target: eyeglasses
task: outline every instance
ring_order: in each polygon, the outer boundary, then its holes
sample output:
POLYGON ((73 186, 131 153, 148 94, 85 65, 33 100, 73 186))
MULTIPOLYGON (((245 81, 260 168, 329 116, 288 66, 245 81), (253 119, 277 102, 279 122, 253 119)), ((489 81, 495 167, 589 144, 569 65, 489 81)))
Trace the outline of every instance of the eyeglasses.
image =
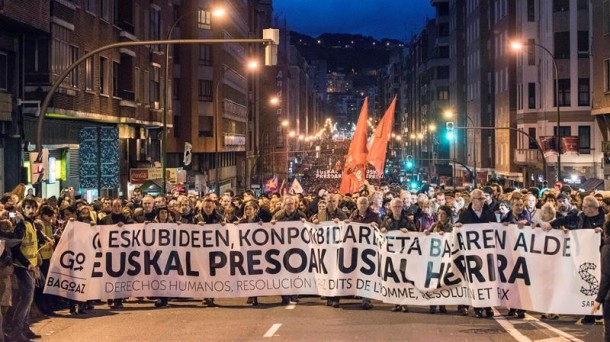
POLYGON ((481 200, 479 201, 485 200, 485 197, 474 197, 471 199, 476 200, 481 200))

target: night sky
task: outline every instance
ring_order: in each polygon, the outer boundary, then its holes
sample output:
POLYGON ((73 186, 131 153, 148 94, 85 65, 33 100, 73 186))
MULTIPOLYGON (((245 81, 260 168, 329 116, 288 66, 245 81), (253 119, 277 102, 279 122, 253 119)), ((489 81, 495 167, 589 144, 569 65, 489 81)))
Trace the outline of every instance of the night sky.
POLYGON ((391 38, 405 41, 413 35, 418 33, 424 25, 426 18, 434 18, 434 9, 430 4, 430 0, 326 0, 322 1, 310 0, 273 0, 274 14, 280 19, 286 19, 289 29, 301 33, 316 37, 323 33, 346 33, 361 34, 379 39, 384 38, 391 38))

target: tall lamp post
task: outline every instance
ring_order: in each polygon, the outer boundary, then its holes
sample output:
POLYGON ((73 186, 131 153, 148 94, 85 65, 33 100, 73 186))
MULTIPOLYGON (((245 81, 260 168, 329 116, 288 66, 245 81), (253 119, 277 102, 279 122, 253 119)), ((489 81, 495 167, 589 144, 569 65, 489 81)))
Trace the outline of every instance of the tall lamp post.
POLYGON ((541 49, 547 53, 551 58, 553 64, 555 81, 555 91, 557 119, 556 137, 557 159, 557 176, 556 180, 559 181, 561 178, 561 132, 560 109, 558 68, 556 62, 554 54, 550 50, 543 46, 532 41, 525 42, 516 40, 511 42, 511 48, 515 51, 522 52, 524 45, 528 45, 537 47, 541 49))
MULTIPOLYGON (((162 121, 163 130, 162 133, 162 150, 161 154, 162 176, 162 187, 165 194, 167 191, 167 176, 166 172, 167 166, 167 120, 170 95, 171 89, 169 89, 169 67, 170 63, 169 52, 169 48, 170 44, 165 44, 165 52, 164 50, 165 57, 164 80, 164 95, 162 121)), ((174 29, 184 18, 197 14, 201 14, 203 10, 196 10, 194 11, 186 12, 176 19, 170 28, 167 35, 167 40, 170 40, 174 29)), ((215 17, 223 17, 225 12, 224 9, 220 8, 215 10, 212 12, 215 17)))

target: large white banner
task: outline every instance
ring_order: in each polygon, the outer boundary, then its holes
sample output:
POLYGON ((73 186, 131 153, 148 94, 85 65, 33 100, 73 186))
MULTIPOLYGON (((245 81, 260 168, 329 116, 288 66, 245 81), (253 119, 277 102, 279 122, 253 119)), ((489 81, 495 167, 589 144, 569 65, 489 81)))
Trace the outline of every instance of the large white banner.
POLYGON ((326 222, 318 225, 299 222, 279 222, 275 224, 206 225, 144 224, 117 226, 95 226, 71 221, 66 228, 53 256, 44 292, 78 300, 154 296, 209 298, 311 294, 326 296, 360 296, 397 304, 420 305, 448 305, 463 304, 477 307, 498 306, 562 314, 587 314, 598 291, 600 275, 599 260, 600 235, 591 230, 574 231, 567 234, 555 230, 547 233, 537 229, 491 224, 466 225, 443 235, 393 231, 385 235, 367 224, 326 222))

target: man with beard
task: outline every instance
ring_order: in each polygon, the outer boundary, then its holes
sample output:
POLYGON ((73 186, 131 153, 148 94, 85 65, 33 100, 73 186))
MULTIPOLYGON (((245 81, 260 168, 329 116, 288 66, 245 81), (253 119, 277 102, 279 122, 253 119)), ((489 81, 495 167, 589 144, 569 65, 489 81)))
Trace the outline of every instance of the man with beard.
MULTIPOLYGON (((121 200, 117 199, 113 199, 111 207, 111 213, 103 218, 99 225, 116 225, 121 227, 125 224, 131 224, 135 222, 131 219, 122 214, 123 209, 121 200)), ((117 299, 109 299, 107 302, 108 306, 114 309, 118 309, 123 308, 123 298, 117 299)))
MULTIPOLYGON (((496 217, 494 212, 489 207, 486 201, 487 198, 485 193, 479 189, 475 189, 470 194, 471 203, 468 206, 460 215, 458 221, 454 227, 458 228, 465 224, 470 224, 483 223, 496 222, 496 217)), ((494 317, 494 313, 491 307, 484 308, 473 308, 476 317, 480 318, 484 317, 482 311, 485 310, 485 313, 488 318, 494 317)), ((468 315, 468 308, 464 305, 459 305, 457 310, 464 315, 468 315)))
MULTIPOLYGON (((545 222, 540 225, 544 231, 549 231, 554 228, 565 227, 563 231, 585 229, 594 229, 596 233, 601 233, 605 220, 604 212, 600 210, 598 201, 596 200, 594 196, 589 195, 583 199, 582 210, 581 212, 573 211, 566 216, 558 218, 550 222, 545 222)), ((595 324, 595 316, 587 315, 581 319, 581 324, 595 324)), ((601 246, 593 246, 592 247, 598 248, 601 246)))
POLYGON ((46 244, 54 245, 52 240, 47 240, 43 234, 36 227, 34 221, 38 204, 34 199, 27 198, 22 201, 20 213, 24 219, 18 221, 14 230, 13 238, 21 240, 20 244, 12 248, 11 252, 14 258, 14 264, 15 266, 14 275, 17 281, 19 292, 18 301, 9 310, 6 315, 5 322, 6 333, 10 340, 19 341, 27 341, 31 338, 39 338, 42 336, 34 334, 29 327, 28 319, 34 296, 36 274, 39 266, 38 255, 38 249, 46 244))
MULTIPOLYGON (((275 224, 276 222, 301 221, 305 219, 302 213, 297 210, 297 198, 292 196, 284 196, 283 209, 279 210, 273 217, 270 223, 275 224)), ((299 301, 295 296, 282 295, 282 305, 288 305, 292 299, 292 301, 299 301)))
MULTIPOLYGON (((511 198, 510 203, 510 211, 506 217, 501 222, 505 223, 506 225, 511 224, 516 224, 518 228, 522 228, 526 225, 531 225, 531 218, 528 211, 525 208, 522 195, 519 193, 514 193, 511 198)), ((508 316, 515 316, 520 319, 523 319, 525 316, 525 310, 519 309, 509 308, 508 316)))
POLYGON ((140 188, 136 188, 132 191, 131 202, 133 205, 133 210, 137 209, 142 207, 142 192, 140 188))
POLYGON ((178 212, 180 216, 176 217, 175 221, 181 223, 190 224, 195 223, 196 219, 195 218, 195 214, 192 207, 192 204, 189 198, 185 196, 180 196, 178 199, 178 212))

